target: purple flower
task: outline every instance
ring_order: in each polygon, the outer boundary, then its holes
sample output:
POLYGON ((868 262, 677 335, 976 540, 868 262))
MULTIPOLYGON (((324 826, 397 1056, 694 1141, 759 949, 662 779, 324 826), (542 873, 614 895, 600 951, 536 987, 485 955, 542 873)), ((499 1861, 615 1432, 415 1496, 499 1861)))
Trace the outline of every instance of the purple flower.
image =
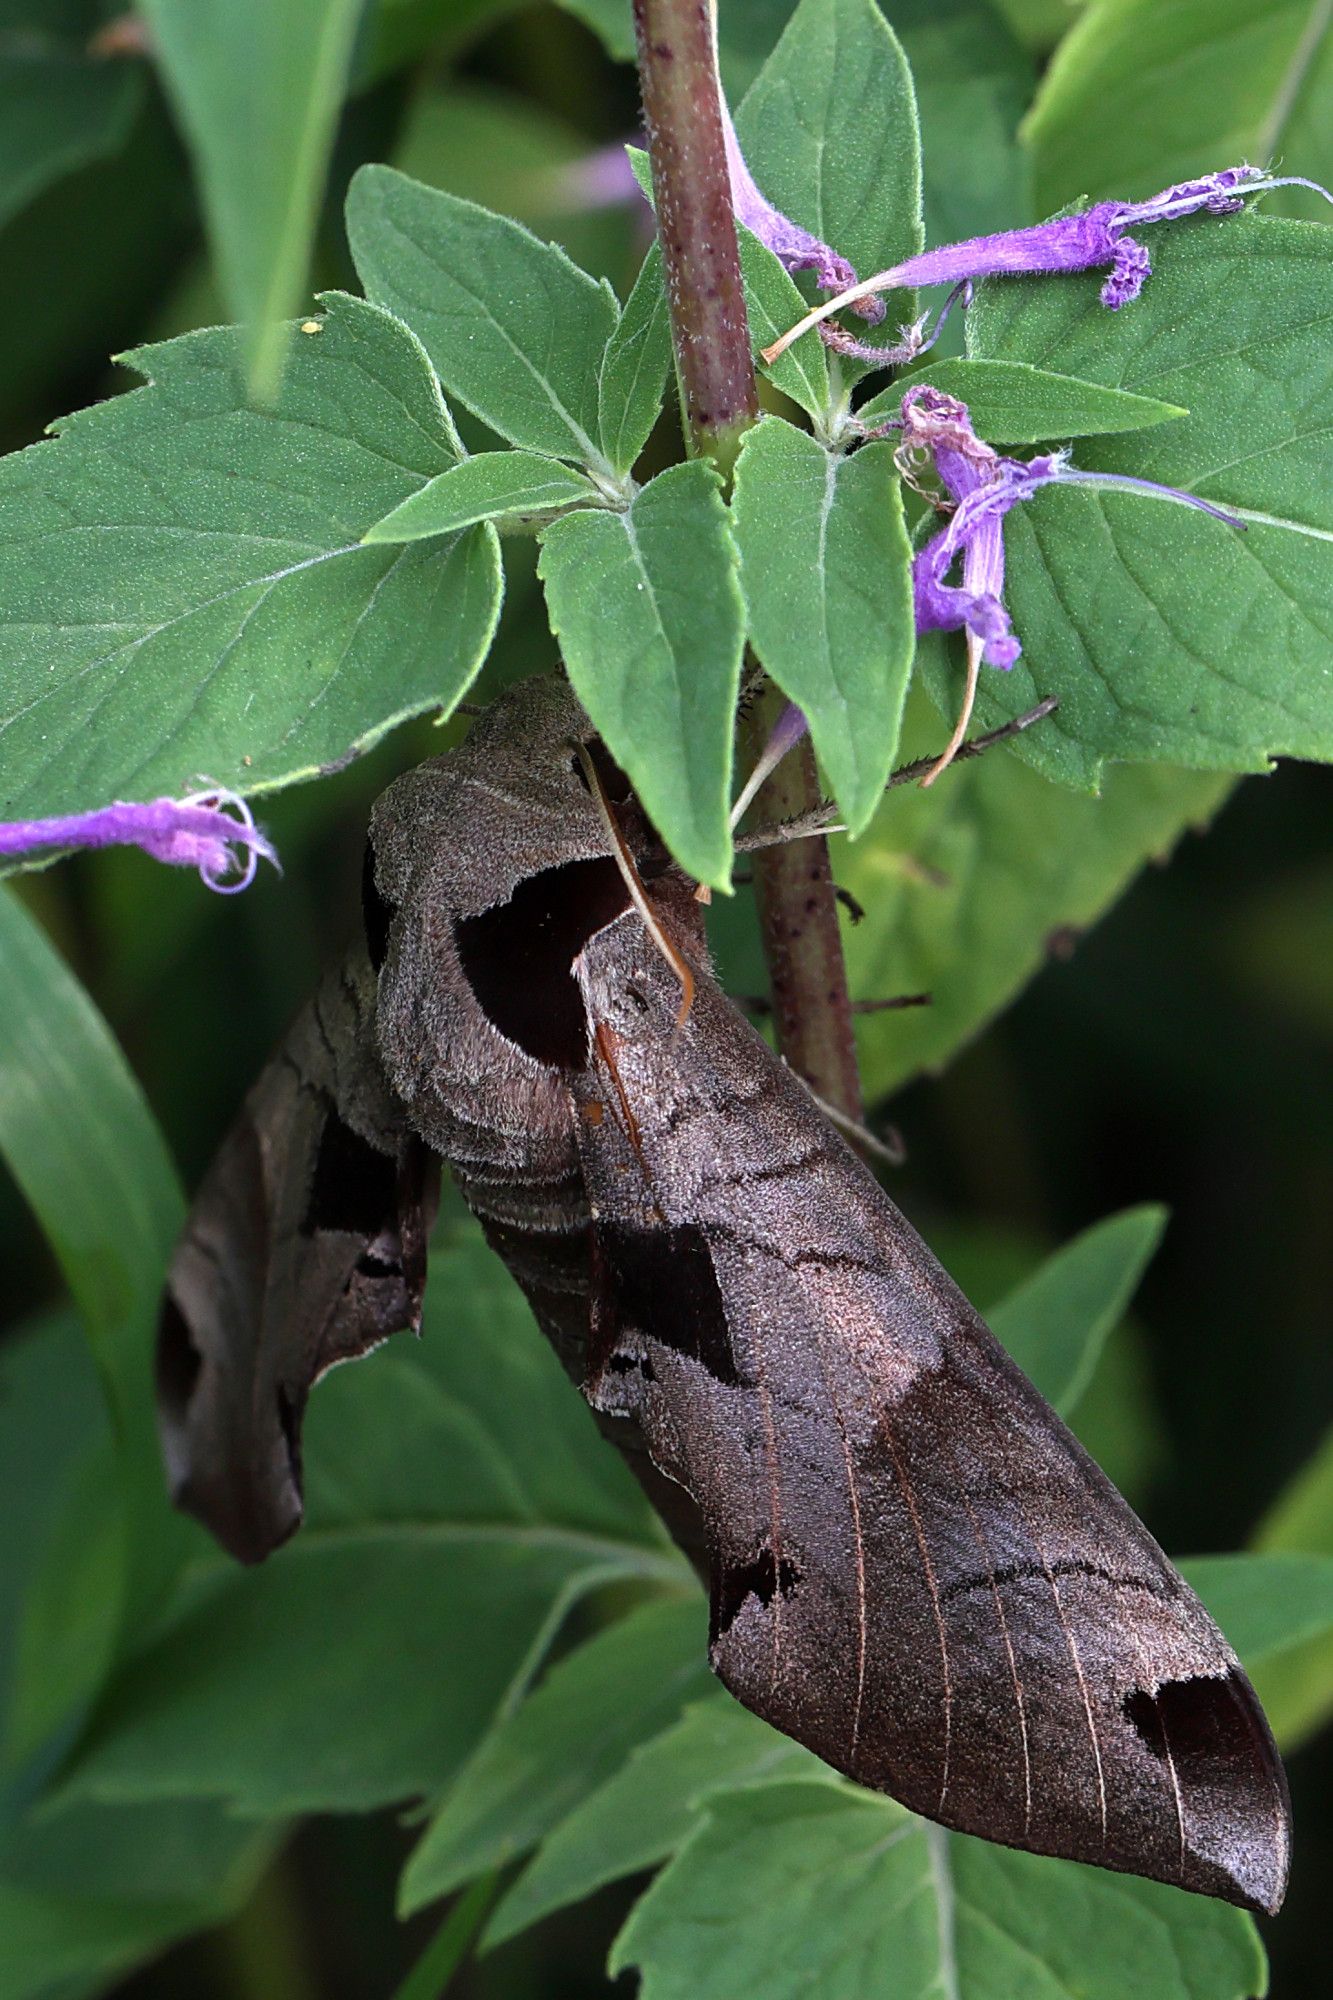
POLYGON ((879 323, 886 310, 880 299, 861 295, 865 288, 858 287, 854 266, 767 201, 747 167, 724 95, 719 97, 733 207, 737 219, 773 253, 791 274, 808 268, 816 273, 816 284, 823 290, 837 290, 858 314, 869 323, 879 323), (858 293, 855 298, 848 297, 849 289, 858 293))
POLYGON ((247 802, 237 794, 223 788, 213 787, 181 800, 162 798, 140 804, 117 802, 88 812, 38 820, 0 823, 0 856, 17 856, 35 849, 135 845, 155 859, 169 865, 197 868, 205 885, 218 893, 233 894, 250 886, 261 857, 278 866, 275 850, 255 824, 247 802))
POLYGON ((1183 491, 1131 476, 1081 470, 1062 452, 1023 461, 1002 456, 974 433, 966 404, 924 384, 906 390, 899 417, 881 428, 902 430, 897 463, 908 482, 918 486, 922 469, 931 464, 953 505, 948 523, 921 548, 912 563, 916 630, 964 630, 967 635, 967 677, 962 708, 950 743, 923 783, 929 783, 948 765, 962 742, 971 714, 982 662, 1008 670, 1022 653, 1004 602, 1005 564, 1003 521, 1010 509, 1051 485, 1092 485, 1139 492, 1199 510, 1240 529, 1245 526, 1235 515, 1183 491), (950 574, 961 560, 961 580, 950 583, 950 574))
MULTIPOLYGON (((1282 186, 1303 186, 1333 201, 1333 196, 1317 184, 1298 177, 1274 177, 1244 165, 1172 187, 1144 203, 1102 202, 1080 213, 1035 225, 971 239, 920 254, 851 287, 807 315, 762 354, 770 362, 799 336, 846 306, 860 307, 867 294, 944 283, 958 287, 990 276, 1077 272, 1110 266, 1100 298, 1113 311, 1136 299, 1152 269, 1147 249, 1127 232, 1134 226, 1172 220, 1201 211, 1222 216, 1242 210, 1246 198, 1282 186)), ((866 358, 895 359, 871 349, 861 350, 844 338, 839 345, 866 358)))

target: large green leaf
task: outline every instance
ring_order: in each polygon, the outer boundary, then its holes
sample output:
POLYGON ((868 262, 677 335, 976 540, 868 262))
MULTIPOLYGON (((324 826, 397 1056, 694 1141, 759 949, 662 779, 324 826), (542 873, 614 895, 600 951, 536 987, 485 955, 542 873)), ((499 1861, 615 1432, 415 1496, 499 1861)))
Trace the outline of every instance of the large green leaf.
POLYGON ((100 23, 99 8, 85 0, 55 10, 49 0, 9 0, 0 32, 0 228, 53 182, 78 168, 120 150, 143 96, 142 77, 135 63, 96 56, 86 45, 100 23))
POLYGON ((700 1798, 717 1789, 776 1781, 824 1769, 813 1755, 756 1718, 720 1689, 709 1698, 693 1703, 675 1724, 639 1746, 620 1768, 555 1826, 499 1903, 486 1932, 487 1943, 499 1943, 557 1909, 582 1899, 607 1883, 658 1865, 679 1847, 697 1823, 700 1798))
MULTIPOLYGON (((132 1595, 125 1614, 129 1624, 178 1563, 192 1533, 167 1507, 153 1418, 152 1341, 162 1275, 183 1216, 183 1202, 162 1135, 107 1026, 81 986, 12 892, 0 892, 0 1016, 7 1024, 0 1042, 0 1150, 51 1244, 80 1313, 108 1401, 120 1468, 119 1485, 99 1501, 125 1538, 118 1551, 132 1595)), ((101 1663, 92 1653, 81 1669, 93 1679, 101 1663)), ((98 1620, 102 1641, 110 1642, 109 1620, 98 1620)))
POLYGON ((298 1537, 257 1571, 243 1572, 219 1557, 196 1567, 167 1621, 115 1678, 68 1772, 65 1795, 107 1802, 198 1797, 222 1799, 242 1814, 359 1809, 438 1790, 471 1751, 493 1718, 525 1686, 572 1601, 599 1583, 626 1577, 678 1583, 686 1573, 615 1454, 607 1449, 501 1266, 471 1233, 434 1257, 421 1347, 403 1341, 322 1385, 306 1425, 307 1523, 298 1537))
POLYGON ((300 306, 334 133, 362 8, 361 0, 142 0, 156 55, 191 149, 220 283, 231 315, 246 323, 251 388, 264 401, 275 395, 289 331, 281 322, 300 306))
MULTIPOLYGON (((1107 760, 1173 762, 1200 769, 1262 770, 1275 752, 1315 758, 1333 755, 1333 491, 1325 475, 1323 436, 1333 418, 1333 373, 1327 366, 1328 329, 1333 320, 1333 232, 1306 224, 1237 217, 1159 227, 1152 242, 1156 269, 1139 300, 1114 315, 1100 305, 1095 277, 988 284, 969 320, 969 348, 974 355, 1021 361, 1184 405, 1191 416, 1128 436, 1080 445, 1078 464, 1164 483, 1238 511, 1245 531, 1149 494, 1046 489, 1007 517, 1008 601, 1025 654, 1008 675, 984 669, 977 715, 984 724, 1056 693, 1060 712, 1025 738, 1020 755, 1069 784, 1095 785, 1107 760)), ((926 670, 941 701, 957 704, 957 679, 926 670)))
POLYGON ((816 1993, 824 2000, 1067 2000, 1246 2000, 1263 1986, 1263 1958, 1252 1920, 1235 1909, 1156 1884, 1008 1850, 930 1827, 893 1803, 837 1782, 814 1781, 718 1794, 696 1831, 639 1902, 612 1950, 610 1970, 640 1969, 644 2000, 732 2000, 740 1992, 785 2000, 816 1993))
POLYGON ((736 472, 733 514, 751 642, 773 681, 806 713, 816 751, 849 827, 860 832, 877 807, 895 753, 914 648, 910 552, 891 445, 873 442, 848 458, 778 418, 768 418, 746 436, 736 472))
MULTIPOLYGON (((937 1070, 1047 962, 1050 946, 1088 927, 1120 894, 1147 858, 1166 854, 1187 827, 1205 823, 1229 789, 1225 780, 1164 769, 1112 770, 1096 800, 1052 784, 1030 771, 1008 749, 996 749, 972 764, 956 766, 927 791, 905 786, 893 792, 870 832, 838 853, 839 878, 866 908, 866 919, 845 935, 854 996, 867 998, 927 990, 931 1006, 870 1017, 861 1023, 859 1037, 867 1095, 873 1101, 922 1069, 937 1070)), ((910 702, 903 753, 914 756, 940 749, 941 725, 916 695, 910 702)))
POLYGON ((501 1717, 454 1780, 404 1872, 400 1901, 407 1914, 489 1869, 507 1864, 531 1850, 619 1769, 636 1744, 655 1735, 709 1685, 706 1611, 697 1589, 651 1602, 623 1617, 560 1662, 512 1717, 501 1717))
POLYGON ((911 77, 901 47, 874 0, 802 0, 736 113, 737 131, 750 169, 768 201, 847 259, 863 277, 904 259, 922 243, 920 149, 911 77))
POLYGON ((202 774, 243 791, 282 785, 367 746, 396 721, 430 708, 453 706, 485 657, 499 608, 500 578, 494 531, 484 526, 427 546, 366 548, 359 538, 372 523, 462 455, 420 344, 385 311, 336 294, 312 333, 299 335, 272 411, 248 409, 235 329, 202 331, 132 356, 151 385, 65 420, 56 438, 0 462, 0 795, 5 817, 34 817, 189 788, 202 774))
MULTIPOLYGON (((1147 197, 1165 186, 1244 160, 1281 160, 1281 171, 1333 184, 1333 14, 1321 0, 1172 0, 1096 0, 1066 37, 1048 71, 1025 130, 1034 151, 1040 207, 1047 212, 1081 195, 1133 199, 1147 197)), ((1322 207, 1316 198, 1291 189, 1269 199, 1289 212, 1313 217, 1322 207)))
POLYGON ((745 627, 735 548, 716 473, 701 460, 666 470, 638 492, 624 513, 578 510, 544 531, 540 566, 553 631, 559 641, 569 677, 584 706, 680 863, 702 882, 725 888, 731 871, 728 809, 733 717, 745 627))
POLYGON ((602 357, 620 313, 613 292, 584 273, 560 250, 504 216, 406 178, 390 168, 374 166, 359 170, 347 196, 347 229, 353 255, 368 296, 397 313, 422 340, 443 386, 503 436, 530 451, 571 458, 609 472, 599 445, 598 380, 602 357))
POLYGON ((910 63, 921 127, 926 242, 935 245, 1019 225, 1030 218, 1030 162, 1017 137, 1020 119, 1030 100, 1034 78, 1033 64, 986 0, 890 0, 886 7, 910 63))
POLYGON ((1115 1215, 1090 1228, 1043 1263, 1035 1274, 989 1313, 991 1327, 1017 1363, 1058 1411, 1067 1415, 1086 1388, 1106 1340, 1126 1310, 1166 1225, 1166 1211, 1159 1206, 1145 1205, 1115 1215))

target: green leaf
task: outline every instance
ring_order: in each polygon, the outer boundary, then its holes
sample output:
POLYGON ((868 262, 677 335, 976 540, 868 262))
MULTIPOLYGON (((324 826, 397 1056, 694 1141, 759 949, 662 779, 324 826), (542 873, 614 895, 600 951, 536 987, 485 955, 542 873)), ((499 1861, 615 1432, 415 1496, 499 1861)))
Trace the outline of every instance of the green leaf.
POLYGON ((155 55, 191 149, 217 271, 229 312, 250 327, 246 339, 250 386, 256 397, 269 402, 277 392, 289 330, 280 323, 298 309, 304 291, 324 181, 362 7, 361 0, 143 0, 155 55))
POLYGON ((619 317, 614 293, 579 269, 559 248, 536 238, 517 222, 374 165, 358 171, 347 196, 347 230, 354 258, 368 296, 397 313, 422 340, 442 384, 495 430, 522 448, 608 470, 598 444, 598 376, 605 348, 619 317))
POLYGON ((599 376, 599 435, 604 455, 618 473, 630 472, 661 414, 666 377, 671 361, 670 329, 662 271, 660 245, 654 241, 645 257, 627 301, 607 344, 599 376))
POLYGON ((1030 169, 1027 153, 1018 143, 1018 126, 1031 98, 1034 82, 1033 64, 986 0, 893 0, 892 20, 911 68, 919 116, 923 164, 926 243, 936 245, 1016 226, 1028 220, 1031 212, 1030 169))
POLYGON ((609 54, 618 61, 632 62, 635 52, 635 36, 630 0, 559 0, 559 4, 583 21, 601 38, 609 54))
POLYGON ((102 1991, 136 1964, 185 1934, 219 1923, 243 1904, 275 1846, 275 1831, 238 1823, 213 1807, 191 1804, 143 1808, 79 1808, 23 1823, 0 1841, 0 1989, 8 2000, 52 2000, 54 1982, 80 1981, 80 1990, 102 1991))
POLYGON ((559 640, 570 680, 594 723, 681 865, 700 881, 724 889, 729 882, 731 845, 728 818, 733 718, 745 629, 736 554, 716 474, 702 460, 668 469, 640 490, 624 514, 581 510, 556 522, 543 534, 540 566, 553 633, 559 640))
POLYGON ((850 261, 863 277, 902 260, 922 247, 920 148, 911 76, 898 40, 874 0, 802 0, 736 114, 737 131, 749 167, 768 201, 850 261))
POLYGON ((884 1800, 837 1782, 769 1785, 714 1797, 702 1825, 639 1901, 611 1951, 610 1970, 641 1969, 643 2000, 731 2000, 741 1992, 782 2000, 818 1993, 821 2000, 982 2000, 1069 2000, 1244 2000, 1263 1988, 1264 1962, 1253 1922, 1237 1910, 1162 1886, 946 1834, 884 1800))
POLYGON ((776 1781, 824 1769, 813 1755, 750 1714, 719 1689, 709 1698, 690 1705, 676 1724, 636 1749, 615 1773, 554 1826, 498 1906, 485 1934, 486 1945, 499 1944, 554 1911, 580 1901, 608 1883, 657 1866, 679 1847, 698 1821, 700 1799, 717 1790, 776 1781))
MULTIPOLYGON (((1056 693, 1060 711, 1025 738, 1018 754, 1063 783, 1095 786, 1107 760, 1173 762, 1199 769, 1263 770, 1272 754, 1333 757, 1333 678, 1328 673, 1327 605, 1333 589, 1333 500, 1319 440, 1333 419, 1333 374, 1322 364, 1333 308, 1333 235, 1303 224, 1239 217, 1159 228, 1153 237, 1154 274, 1133 306, 1113 315, 1100 306, 1096 276, 987 284, 969 320, 972 353, 1025 362, 1185 405, 1189 418, 1079 448, 1078 464, 1165 483, 1240 512, 1246 531, 1153 496, 1063 488, 1044 491, 1006 517, 1007 599, 1025 655, 1008 674, 985 671, 976 713, 982 728, 1056 693)), ((957 678, 927 666, 927 681, 950 713, 957 704, 957 678)))
POLYGON ((1333 1555, 1289 1553, 1249 1553, 1197 1558, 1182 1565, 1185 1574, 1250 1670, 1262 1669, 1265 1662, 1311 1639, 1327 1637, 1333 1630, 1333 1555))
POLYGON ((1167 1210, 1155 1204, 1126 1210, 1091 1227, 1046 1261, 1039 1270, 988 1315, 993 1330, 1016 1362, 1058 1412, 1067 1416, 1087 1386, 1106 1340, 1125 1313, 1166 1226, 1167 1210))
POLYGON ((914 646, 910 547, 903 522, 900 486, 891 445, 873 442, 848 458, 778 418, 768 418, 746 434, 736 474, 732 509, 751 636, 758 658, 782 691, 806 712, 815 748, 851 831, 860 832, 878 806, 896 749, 914 646))
POLYGON ((355 1370, 339 1370, 313 1398, 306 1427, 307 1521, 299 1536, 258 1570, 243 1572, 219 1557, 194 1568, 169 1617, 113 1679, 87 1736, 71 1760, 61 1796, 105 1802, 211 1797, 250 1817, 305 1810, 360 1810, 440 1789, 528 1681, 572 1603, 599 1584, 622 1577, 677 1584, 687 1575, 617 1456, 607 1448, 503 1269, 472 1230, 433 1257, 422 1343, 396 1342, 355 1370))
POLYGON ((514 1715, 500 1718, 450 1786, 439 1810, 406 1865, 399 1905, 406 1915, 486 1871, 524 1855, 618 1770, 637 1743, 654 1735, 709 1684, 706 1610, 698 1592, 652 1601, 625 1615, 558 1663, 514 1715))
POLYGON ((152 1356, 158 1297, 167 1260, 183 1219, 183 1202, 162 1135, 116 1043, 88 996, 12 892, 0 892, 0 1016, 7 1025, 0 1047, 0 1151, 46 1234, 77 1306, 106 1394, 120 1462, 120 1491, 105 1499, 125 1537, 120 1552, 134 1595, 125 1613, 130 1624, 190 1546, 191 1532, 167 1507, 154 1422, 152 1356))
MULTIPOLYGON (((1034 150, 1040 206, 1046 212, 1082 195, 1142 199, 1172 184, 1239 161, 1279 159, 1282 171, 1333 183, 1333 18, 1323 0, 1181 0, 1097 0, 1066 36, 1047 72, 1024 134, 1034 150)), ((1290 189, 1268 199, 1288 213, 1311 216, 1328 213, 1316 198, 1290 189)))
POLYGON ((522 451, 480 453, 440 474, 370 527, 362 537, 364 543, 406 542, 450 533, 479 521, 560 509, 573 504, 601 504, 601 494, 585 476, 553 459, 522 451))
POLYGON ((135 65, 90 54, 87 43, 99 24, 96 7, 78 7, 66 33, 63 23, 52 24, 50 0, 11 0, 5 9, 4 42, 0 49, 0 228, 56 181, 80 167, 112 155, 123 147, 143 97, 143 77, 135 65))
MULTIPOLYGON (((1158 768, 1110 771, 1097 800, 1049 784, 1003 748, 953 769, 928 791, 905 786, 894 791, 869 833, 838 854, 838 878, 865 907, 867 919, 846 934, 851 989, 858 998, 930 990, 931 1006, 863 1020, 859 1037, 867 1096, 872 1102, 922 1070, 937 1070, 1019 991, 1047 960, 1049 942, 1086 929, 1123 891, 1147 858, 1167 855, 1185 828, 1206 822, 1228 791, 1226 780, 1158 768)), ((912 696, 902 751, 908 757, 939 751, 943 731, 919 696, 912 696)))
MULTIPOLYGON (((966 402, 976 434, 992 444, 1023 444, 1142 429, 1189 415, 1182 406, 1065 376, 1020 362, 955 358, 934 363, 911 375, 910 385, 926 384, 966 402)), ((857 412, 867 423, 899 412, 904 384, 898 384, 872 399, 857 412)))
POLYGON ((317 333, 298 337, 273 411, 248 409, 235 329, 199 331, 132 357, 152 384, 66 420, 57 438, 0 462, 0 796, 10 817, 35 817, 190 788, 200 774, 243 791, 290 783, 367 746, 404 717, 455 703, 485 658, 499 609, 500 576, 494 531, 483 526, 427 547, 363 548, 364 530, 462 455, 421 346, 387 312, 334 294, 317 333))

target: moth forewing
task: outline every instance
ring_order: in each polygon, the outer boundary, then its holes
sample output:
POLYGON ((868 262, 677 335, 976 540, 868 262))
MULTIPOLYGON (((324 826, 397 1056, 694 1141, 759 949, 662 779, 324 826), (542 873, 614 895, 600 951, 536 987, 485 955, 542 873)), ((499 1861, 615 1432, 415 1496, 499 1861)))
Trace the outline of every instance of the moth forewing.
POLYGON ((1141 1873, 1265 1910, 1280 1902, 1288 1862, 1286 1785, 1264 1718, 1235 1656, 1191 1591, 1105 1477, 1014 1365, 896 1208, 737 1009, 703 976, 685 1026, 677 1026, 678 987, 630 918, 591 938, 577 965, 590 1025, 590 1068, 577 1080, 579 1148, 606 1278, 591 1397, 634 1416, 658 1465, 688 1489, 701 1511, 710 1563, 714 1668, 742 1702, 846 1773, 949 1826, 1031 1849, 1141 1873))

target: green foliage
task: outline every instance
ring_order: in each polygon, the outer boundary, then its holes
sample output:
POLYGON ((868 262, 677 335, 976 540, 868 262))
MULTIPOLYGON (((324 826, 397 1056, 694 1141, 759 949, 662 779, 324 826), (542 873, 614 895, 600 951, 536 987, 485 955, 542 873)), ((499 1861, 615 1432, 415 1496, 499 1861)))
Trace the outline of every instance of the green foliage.
POLYGON ((280 322, 298 309, 307 280, 313 236, 335 127, 362 8, 359 0, 143 0, 143 10, 168 90, 190 139, 221 286, 231 315, 245 325, 249 388, 264 403, 276 396, 287 336, 280 322))
POLYGON ((100 19, 95 4, 75 4, 61 9, 54 20, 50 0, 11 0, 4 13, 3 39, 0 43, 0 228, 45 189, 80 166, 110 157, 123 146, 142 99, 142 80, 131 65, 101 60, 86 46, 100 19))
MULTIPOLYGON (((977 434, 996 444, 1030 444, 1061 437, 1080 437, 1139 430, 1189 415, 1181 405, 1070 377, 1022 361, 961 358, 929 363, 911 377, 913 385, 926 384, 966 402, 977 434)), ((869 423, 896 414, 902 389, 888 389, 866 403, 859 414, 869 423)))
POLYGON ((477 454, 446 470, 371 526, 362 538, 365 543, 408 542, 451 533, 480 521, 553 512, 571 505, 598 503, 598 489, 584 475, 559 462, 530 452, 504 451, 477 454))

